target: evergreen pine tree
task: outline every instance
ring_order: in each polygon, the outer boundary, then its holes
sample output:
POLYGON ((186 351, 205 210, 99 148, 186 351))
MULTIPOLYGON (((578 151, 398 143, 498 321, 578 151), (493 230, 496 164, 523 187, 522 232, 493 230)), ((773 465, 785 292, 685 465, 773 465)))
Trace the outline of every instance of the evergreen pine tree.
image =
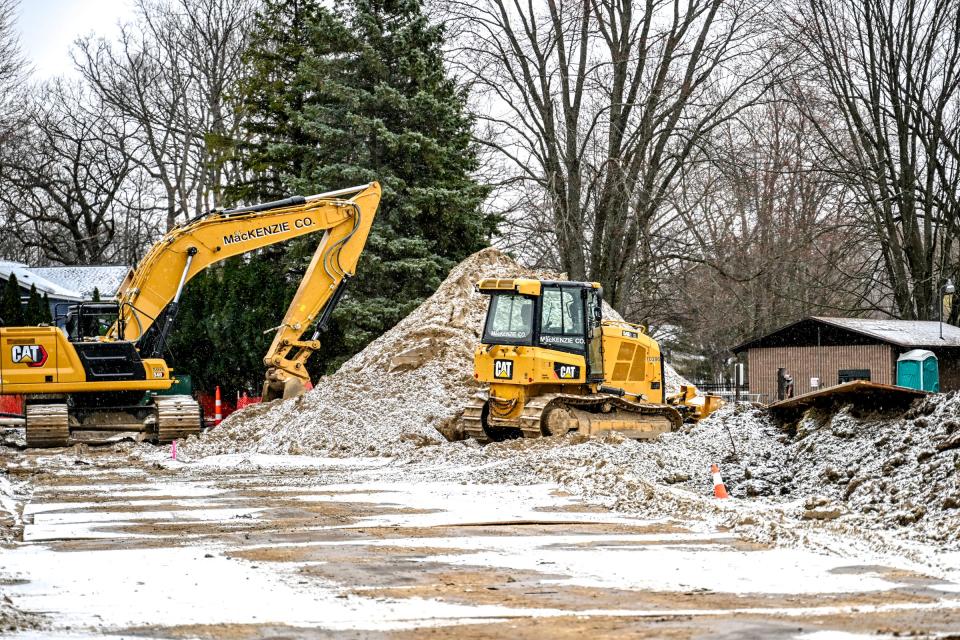
POLYGON ((24 324, 28 326, 33 326, 38 325, 43 321, 42 304, 42 300, 36 288, 35 284, 31 284, 28 300, 24 312, 24 324))
POLYGON ((100 302, 101 300, 101 296, 98 288, 96 287, 93 289, 91 301, 94 302, 100 302))
POLYGON ((20 288, 15 274, 11 273, 10 277, 4 288, 2 300, 0 300, 0 319, 2 319, 4 326, 22 326, 24 322, 23 309, 22 305, 20 288))
POLYGON ((41 323, 46 324, 53 325, 53 319, 48 295, 45 291, 41 299, 42 312, 42 318, 40 321, 41 323))
POLYGON ((280 276, 275 271, 275 260, 259 254, 232 258, 206 271, 189 282, 184 291, 178 316, 169 344, 177 370, 192 375, 195 388, 210 392, 217 384, 230 396, 249 389, 259 396, 265 370, 262 360, 273 338, 272 329, 280 323, 293 292, 286 287, 273 285, 280 276))
MULTIPOLYGON (((470 178, 478 166, 464 94, 446 74, 442 56, 443 28, 430 24, 423 12, 423 0, 358 0, 327 11, 318 0, 287 2, 268 0, 258 19, 248 60, 255 72, 245 88, 248 134, 258 142, 239 151, 256 180, 233 192, 246 200, 271 198, 288 193, 308 194, 378 180, 384 189, 382 203, 356 276, 334 316, 330 331, 322 339, 321 368, 333 368, 400 320, 428 296, 457 261, 487 245, 497 221, 480 208, 488 190, 470 178)), ((311 239, 285 261, 289 270, 302 270, 317 240, 311 239)))

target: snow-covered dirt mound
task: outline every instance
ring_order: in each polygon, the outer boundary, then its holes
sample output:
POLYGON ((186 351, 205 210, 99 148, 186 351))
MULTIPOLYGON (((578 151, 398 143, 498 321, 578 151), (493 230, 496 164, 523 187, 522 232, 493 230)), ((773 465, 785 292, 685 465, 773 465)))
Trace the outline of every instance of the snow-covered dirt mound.
POLYGON ((459 413, 478 388, 473 376, 473 350, 479 341, 488 299, 474 290, 474 284, 484 277, 528 277, 559 278, 558 274, 525 269, 501 251, 489 248, 474 254, 454 268, 438 290, 411 314, 348 361, 334 374, 320 379, 313 390, 297 399, 255 407, 235 414, 202 437, 185 442, 184 452, 197 455, 243 452, 320 454, 341 456, 364 455, 392 455, 423 443, 443 441, 438 430, 459 413))
POLYGON ((431 447, 406 455, 407 461, 462 466, 467 482, 516 482, 555 481, 605 504, 633 513, 672 514, 706 507, 692 498, 712 496, 711 462, 719 462, 728 491, 735 497, 747 500, 737 511, 766 504, 799 521, 826 521, 853 531, 896 531, 907 538, 960 549, 960 393, 925 398, 903 415, 859 414, 849 406, 834 414, 810 413, 794 429, 775 423, 766 411, 745 404, 725 406, 700 423, 660 437, 657 442, 636 442, 615 437, 586 441, 576 436, 495 444, 482 448, 469 445, 431 447))
POLYGON ((905 527, 919 538, 942 542, 959 539, 960 521, 960 394, 952 393, 925 398, 903 415, 877 414, 847 406, 834 413, 811 411, 792 429, 775 424, 765 411, 740 406, 723 408, 687 434, 677 433, 664 436, 661 450, 655 456, 662 468, 651 476, 654 480, 694 488, 685 477, 702 468, 706 457, 721 462, 727 486, 735 497, 749 498, 762 496, 781 501, 802 501, 801 518, 831 520, 845 514, 863 526, 879 529, 905 527))

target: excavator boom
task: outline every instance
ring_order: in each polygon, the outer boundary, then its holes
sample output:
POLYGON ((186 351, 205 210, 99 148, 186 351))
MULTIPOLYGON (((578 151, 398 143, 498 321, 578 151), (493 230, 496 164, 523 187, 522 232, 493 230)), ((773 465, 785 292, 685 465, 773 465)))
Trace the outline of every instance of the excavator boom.
MULTIPOLYGON (((322 231, 328 232, 311 267, 320 262, 324 267, 324 275, 342 278, 337 266, 347 264, 352 270, 364 245, 379 202, 380 188, 377 182, 362 186, 305 197, 296 197, 249 207, 212 212, 171 230, 153 246, 134 271, 130 272, 118 289, 117 299, 121 306, 119 319, 107 334, 109 339, 137 341, 148 337, 148 330, 156 323, 171 322, 176 310, 168 306, 178 304, 184 285, 192 278, 212 265, 228 258, 305 235, 322 231), (167 318, 160 318, 166 309, 167 318)), ((160 344, 165 338, 165 326, 157 327, 160 344)))
POLYGON ((321 332, 325 330, 333 311, 343 295, 349 278, 354 275, 358 261, 367 240, 380 198, 380 187, 374 183, 355 195, 348 201, 354 212, 350 224, 340 224, 330 229, 319 244, 282 321, 264 359, 264 364, 268 367, 263 392, 264 401, 301 395, 309 379, 306 369, 306 363, 312 353, 320 347, 318 339, 321 332), (301 336, 313 325, 313 334, 307 341, 301 336))
POLYGON ((324 234, 264 361, 268 368, 264 390, 267 400, 299 394, 309 380, 305 361, 319 347, 318 336, 354 272, 374 220, 381 192, 376 182, 357 187, 228 210, 211 211, 170 230, 150 250, 119 287, 116 306, 82 302, 72 309, 63 329, 56 327, 0 327, 0 393, 23 394, 26 399, 26 431, 28 446, 63 446, 73 431, 142 431, 161 443, 199 432, 201 417, 197 402, 189 396, 151 396, 169 390, 175 381, 162 356, 186 283, 200 272, 228 258, 313 233, 324 234), (104 332, 99 329, 105 306, 116 312, 116 321, 104 332), (314 331, 307 341, 301 338, 312 327, 314 331))

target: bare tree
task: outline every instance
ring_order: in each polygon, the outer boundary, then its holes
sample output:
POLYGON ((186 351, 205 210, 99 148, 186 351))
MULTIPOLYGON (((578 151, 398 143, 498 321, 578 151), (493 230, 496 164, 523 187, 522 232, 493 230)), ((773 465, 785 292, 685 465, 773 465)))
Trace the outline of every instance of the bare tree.
MULTIPOLYGON (((21 52, 15 24, 17 5, 16 0, 0 0, 0 165, 10 146, 22 131, 22 109, 18 107, 21 101, 22 86, 25 74, 25 61, 21 52)), ((23 259, 20 246, 15 237, 8 233, 0 235, 0 257, 23 259)), ((5 211, 0 220, 4 220, 7 216, 5 211)))
POLYGON ((35 253, 42 261, 66 264, 90 264, 112 262, 118 256, 114 242, 120 193, 133 166, 131 154, 135 144, 127 125, 84 91, 81 86, 55 81, 48 85, 38 87, 27 105, 28 117, 26 131, 5 148, 3 161, 0 165, 0 203, 7 212, 8 231, 23 251, 35 253))
POLYGON ((628 309, 631 315, 657 326, 680 327, 677 346, 682 352, 699 354, 688 371, 709 379, 723 371, 731 346, 808 315, 844 315, 872 308, 877 302, 870 297, 875 287, 876 260, 872 244, 857 225, 849 224, 860 208, 850 189, 822 167, 823 143, 818 130, 781 91, 772 91, 769 102, 751 108, 718 129, 709 141, 710 163, 703 163, 685 172, 671 200, 678 215, 670 224, 651 233, 658 250, 652 258, 660 268, 649 286, 634 285, 628 309))
POLYGON ((235 177, 228 174, 232 166, 223 159, 225 143, 237 133, 237 112, 229 88, 241 76, 241 53, 246 45, 247 25, 251 12, 251 0, 169 0, 161 2, 139 0, 139 17, 136 23, 123 26, 118 43, 90 37, 76 42, 75 60, 78 68, 106 105, 137 126, 144 153, 137 159, 163 189, 167 229, 180 219, 190 217, 219 204, 222 182, 235 177))
POLYGON ((875 241, 882 259, 882 270, 893 299, 895 312, 903 318, 925 319, 936 315, 937 292, 948 270, 955 270, 953 245, 958 236, 960 215, 955 189, 959 157, 957 153, 958 84, 960 80, 960 3, 955 0, 804 0, 784 16, 795 25, 795 42, 809 59, 808 81, 821 87, 844 125, 844 136, 823 135, 837 164, 835 175, 856 190, 863 208, 862 225, 875 241))
POLYGON ((25 77, 26 63, 21 51, 15 24, 18 2, 14 0, 0 0, 0 143, 15 130, 16 116, 16 107, 25 77))
POLYGON ((481 119, 493 128, 482 141, 512 161, 520 180, 541 188, 550 211, 557 264, 573 278, 600 280, 614 306, 622 309, 626 285, 638 263, 638 248, 676 185, 679 176, 698 154, 700 142, 721 124, 761 96, 773 59, 760 21, 767 1, 692 0, 682 5, 664 0, 649 0, 641 6, 629 0, 549 1, 542 10, 512 0, 453 3, 461 71, 478 90, 481 119))

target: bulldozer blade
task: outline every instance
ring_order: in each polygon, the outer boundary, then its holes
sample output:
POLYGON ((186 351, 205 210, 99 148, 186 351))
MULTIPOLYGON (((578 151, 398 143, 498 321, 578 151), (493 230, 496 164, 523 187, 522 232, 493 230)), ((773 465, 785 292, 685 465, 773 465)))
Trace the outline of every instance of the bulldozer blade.
POLYGON ((641 440, 655 440, 660 434, 671 432, 673 424, 666 415, 644 414, 614 410, 608 413, 593 413, 570 407, 562 407, 551 412, 548 417, 548 425, 552 433, 563 433, 574 431, 587 436, 595 436, 610 432, 614 432, 626 438, 641 440))

